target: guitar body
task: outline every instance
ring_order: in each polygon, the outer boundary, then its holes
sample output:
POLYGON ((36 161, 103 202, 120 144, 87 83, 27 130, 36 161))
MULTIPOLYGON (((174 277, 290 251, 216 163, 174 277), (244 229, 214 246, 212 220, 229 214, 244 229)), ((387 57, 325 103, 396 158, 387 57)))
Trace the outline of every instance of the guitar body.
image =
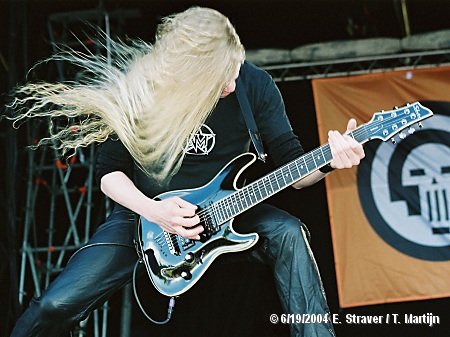
MULTIPOLYGON (((150 279, 159 292, 168 296, 178 296, 193 286, 217 257, 224 253, 241 251, 251 247, 258 241, 258 233, 242 235, 235 232, 232 227, 233 218, 224 223, 218 224, 214 216, 203 219, 200 215, 201 225, 205 228, 200 241, 187 239, 164 231, 160 226, 141 217, 139 227, 139 241, 144 263, 150 279)), ((235 158, 229 163, 207 184, 198 188, 166 192, 156 198, 162 200, 173 197, 179 197, 199 207, 197 214, 201 213, 203 209, 236 191, 239 175, 255 161, 255 154, 247 153, 235 158)))

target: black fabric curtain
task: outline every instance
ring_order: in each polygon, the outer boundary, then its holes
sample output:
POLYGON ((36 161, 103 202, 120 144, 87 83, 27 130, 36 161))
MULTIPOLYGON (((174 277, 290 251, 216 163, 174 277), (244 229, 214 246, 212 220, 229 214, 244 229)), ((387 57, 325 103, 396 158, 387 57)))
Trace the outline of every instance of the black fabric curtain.
MULTIPOLYGON (((1 123, 1 152, 3 156, 1 172, 0 204, 1 212, 0 231, 1 235, 0 246, 0 285, 0 318, 0 336, 8 336, 11 329, 20 311, 18 299, 18 245, 17 204, 19 175, 24 173, 26 168, 18 164, 17 143, 17 131, 13 129, 8 121, 2 118, 1 123)), ((8 38, 1 51, 3 63, 1 90, 2 94, 0 101, 2 108, 2 114, 7 115, 11 113, 5 106, 8 100, 8 92, 23 79, 26 71, 27 63, 27 1, 9 0, 3 4, 2 22, 8 22, 6 35, 8 38)))

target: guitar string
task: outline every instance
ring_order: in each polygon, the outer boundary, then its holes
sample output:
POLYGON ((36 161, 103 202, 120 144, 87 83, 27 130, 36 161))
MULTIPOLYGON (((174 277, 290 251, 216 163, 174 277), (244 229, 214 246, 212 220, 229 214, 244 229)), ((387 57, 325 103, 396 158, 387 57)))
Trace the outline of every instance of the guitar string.
MULTIPOLYGON (((258 191, 261 196, 261 201, 268 197, 274 193, 274 188, 268 193, 264 179, 266 179, 273 186, 274 179, 278 186, 278 191, 290 185, 295 180, 302 177, 302 174, 298 167, 297 161, 303 159, 306 167, 306 173, 310 173, 309 164, 314 165, 314 170, 318 166, 314 158, 315 151, 322 153, 322 158, 330 154, 329 144, 327 143, 307 153, 263 177, 235 192, 217 201, 203 209, 198 214, 200 221, 212 220, 211 214, 218 220, 220 216, 217 211, 221 211, 226 217, 221 221, 227 221, 230 217, 226 212, 231 208, 238 208, 232 210, 237 213, 244 211, 248 206, 244 206, 242 200, 246 200, 250 197, 250 206, 252 201, 251 196, 255 196, 255 203, 259 202, 254 190, 255 185, 262 184, 266 191, 265 197, 261 192, 260 186, 258 191), (290 167, 288 171, 292 180, 287 183, 282 170, 290 167), (292 175, 292 170, 291 166, 295 166, 300 175, 295 178, 292 175), (279 182, 281 177, 285 183, 281 187, 279 182), (243 208, 239 209, 238 201, 240 201, 243 208), (252 188, 253 192, 249 192, 250 188, 252 188)), ((367 129, 368 123, 362 125, 350 133, 355 140, 358 137, 368 135, 367 129)), ((399 115, 392 116, 394 112, 390 112, 392 117, 388 117, 382 120, 376 120, 370 123, 370 127, 377 127, 394 119, 398 119, 399 115)), ((421 121, 419 120, 405 126, 404 128, 421 121)), ((164 233, 160 233, 155 239, 161 237, 164 233)), ((178 234, 172 233, 168 233, 172 236, 178 236, 178 234)), ((415 107, 412 104, 410 108, 415 107)))

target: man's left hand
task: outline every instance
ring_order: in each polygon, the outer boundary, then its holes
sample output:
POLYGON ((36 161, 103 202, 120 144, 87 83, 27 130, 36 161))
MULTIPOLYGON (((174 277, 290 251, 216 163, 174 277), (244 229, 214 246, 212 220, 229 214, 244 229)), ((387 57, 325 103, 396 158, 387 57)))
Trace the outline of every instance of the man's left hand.
MULTIPOLYGON (((333 159, 330 163, 331 167, 338 169, 349 168, 354 166, 359 165, 361 159, 363 159, 365 155, 362 145, 350 136, 346 134, 342 134, 338 131, 334 130, 330 130, 328 133, 328 140, 330 147, 332 153, 333 159)), ((357 124, 355 119, 350 119, 347 125, 347 133, 356 129, 357 124)))

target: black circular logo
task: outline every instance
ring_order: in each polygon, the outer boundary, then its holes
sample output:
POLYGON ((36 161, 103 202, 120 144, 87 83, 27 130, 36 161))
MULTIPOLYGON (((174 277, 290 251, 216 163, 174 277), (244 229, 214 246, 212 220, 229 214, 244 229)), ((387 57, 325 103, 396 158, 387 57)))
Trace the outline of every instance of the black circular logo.
POLYGON ((358 191, 362 206, 369 223, 383 240, 399 251, 410 256, 426 260, 439 261, 450 260, 450 104, 446 102, 425 102, 422 104, 428 107, 434 112, 434 116, 424 122, 424 127, 419 129, 415 126, 416 132, 412 135, 394 145, 389 142, 376 142, 368 143, 365 148, 366 159, 362 161, 357 173, 358 191))

